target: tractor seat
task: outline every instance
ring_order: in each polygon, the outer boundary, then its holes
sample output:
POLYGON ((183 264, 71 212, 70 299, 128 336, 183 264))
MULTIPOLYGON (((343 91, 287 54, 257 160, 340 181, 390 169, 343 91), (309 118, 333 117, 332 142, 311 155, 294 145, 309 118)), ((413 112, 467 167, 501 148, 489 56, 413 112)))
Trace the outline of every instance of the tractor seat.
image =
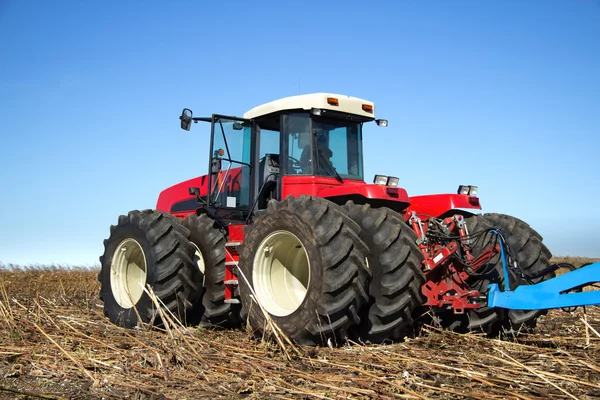
POLYGON ((266 208, 266 203, 272 198, 274 198, 277 186, 277 182, 279 175, 279 154, 266 153, 259 163, 259 175, 258 190, 260 190, 260 197, 258 204, 258 209, 262 209, 266 208))

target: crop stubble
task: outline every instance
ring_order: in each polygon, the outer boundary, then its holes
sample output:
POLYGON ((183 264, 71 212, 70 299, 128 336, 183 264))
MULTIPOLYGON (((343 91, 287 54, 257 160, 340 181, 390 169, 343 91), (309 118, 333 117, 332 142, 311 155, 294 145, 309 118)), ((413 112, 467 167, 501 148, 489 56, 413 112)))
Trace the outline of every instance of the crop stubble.
MULTIPOLYGON (((425 326, 416 338, 389 345, 365 346, 355 343, 336 348, 295 347, 254 339, 244 330, 225 331, 183 327, 173 322, 168 332, 155 329, 125 330, 110 324, 103 315, 98 293, 97 271, 45 267, 15 270, 0 270, 0 398, 95 399, 299 398, 416 398, 531 399, 535 398, 578 399, 600 398, 600 312, 595 308, 579 309, 569 314, 556 309, 540 319, 538 330, 515 338, 496 339, 447 332, 432 326, 425 326)), ((582 260, 570 259, 575 264, 582 260)))

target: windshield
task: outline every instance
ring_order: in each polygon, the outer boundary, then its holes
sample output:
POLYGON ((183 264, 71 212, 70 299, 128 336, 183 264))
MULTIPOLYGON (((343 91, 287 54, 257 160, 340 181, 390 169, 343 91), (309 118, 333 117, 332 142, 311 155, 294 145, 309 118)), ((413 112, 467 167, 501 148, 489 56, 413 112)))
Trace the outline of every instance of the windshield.
POLYGON ((342 120, 312 116, 312 131, 315 141, 317 156, 314 163, 315 175, 328 176, 336 177, 336 173, 343 178, 363 180, 362 151, 362 126, 361 122, 342 120), (336 171, 331 171, 333 167, 336 171))

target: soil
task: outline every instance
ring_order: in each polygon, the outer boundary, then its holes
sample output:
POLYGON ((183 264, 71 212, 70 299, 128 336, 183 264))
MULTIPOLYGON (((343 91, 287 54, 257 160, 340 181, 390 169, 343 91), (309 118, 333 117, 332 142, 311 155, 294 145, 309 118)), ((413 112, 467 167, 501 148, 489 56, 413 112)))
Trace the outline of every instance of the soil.
POLYGON ((166 329, 146 328, 127 330, 114 326, 104 317, 98 291, 97 271, 46 267, 0 270, 0 399, 124 399, 283 398, 306 399, 370 398, 495 399, 517 398, 600 399, 600 311, 595 307, 579 308, 571 312, 553 310, 541 318, 536 331, 496 338, 451 333, 432 326, 425 326, 416 337, 395 343, 365 346, 357 342, 328 347, 304 347, 261 340, 244 329, 228 330, 209 330, 196 327, 184 327, 174 322, 166 329))

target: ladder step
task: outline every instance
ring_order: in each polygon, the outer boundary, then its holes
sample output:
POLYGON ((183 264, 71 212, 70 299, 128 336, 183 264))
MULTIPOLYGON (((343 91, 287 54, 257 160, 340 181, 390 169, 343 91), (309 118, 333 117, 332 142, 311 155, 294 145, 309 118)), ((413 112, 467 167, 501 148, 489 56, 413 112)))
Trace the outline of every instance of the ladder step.
POLYGON ((229 304, 239 304, 241 303, 239 299, 227 299, 223 301, 226 303, 229 304))
POLYGON ((238 285, 239 281, 236 279, 232 280, 225 280, 224 283, 226 285, 238 285))
POLYGON ((240 245, 241 245, 242 242, 228 242, 224 245, 227 247, 236 247, 240 245))
POLYGON ((227 266, 236 266, 238 263, 238 261, 226 261, 225 264, 227 266))

